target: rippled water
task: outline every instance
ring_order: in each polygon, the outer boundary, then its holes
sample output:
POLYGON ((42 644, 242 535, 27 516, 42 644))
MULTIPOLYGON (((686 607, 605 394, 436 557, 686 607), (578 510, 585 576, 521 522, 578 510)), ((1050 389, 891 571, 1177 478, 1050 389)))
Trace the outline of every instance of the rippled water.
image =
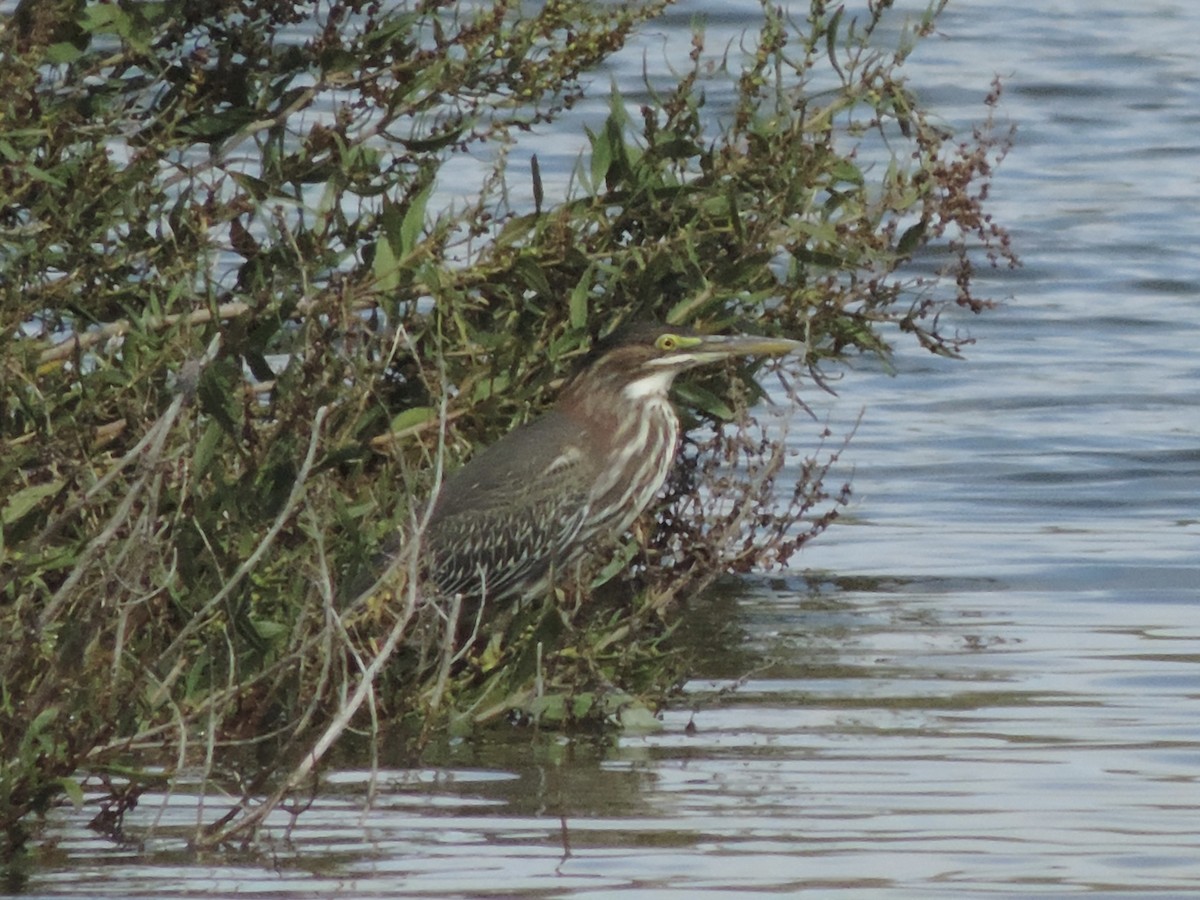
MULTIPOLYGON (((614 747, 513 733, 510 743, 458 744, 435 769, 382 771, 374 805, 365 807, 371 774, 343 771, 289 831, 280 817, 271 860, 188 857, 180 839, 196 821, 195 799, 177 795, 164 810, 146 797, 131 825, 160 824, 146 848, 115 847, 66 814, 51 827, 56 844, 30 887, 34 893, 121 896, 349 896, 738 897, 760 891, 862 897, 1196 896, 1200 891, 1200 266, 1200 71, 1190 39, 1200 31, 1200 5, 1175 2, 953 0, 936 37, 915 58, 910 77, 951 123, 972 121, 993 74, 1006 77, 1003 113, 1019 126, 1019 143, 997 179, 992 211, 1014 230, 1024 269, 990 275, 991 293, 1011 299, 1000 309, 968 324, 979 341, 965 363, 902 353, 894 377, 869 367, 850 371, 818 409, 836 431, 866 416, 844 460, 852 466, 857 499, 850 516, 805 552, 805 572, 728 586, 691 609, 693 635, 719 648, 656 735, 624 735, 614 747)), ((736 5, 713 6, 716 28, 737 31, 736 5)), ((675 21, 684 30, 695 6, 675 21)))

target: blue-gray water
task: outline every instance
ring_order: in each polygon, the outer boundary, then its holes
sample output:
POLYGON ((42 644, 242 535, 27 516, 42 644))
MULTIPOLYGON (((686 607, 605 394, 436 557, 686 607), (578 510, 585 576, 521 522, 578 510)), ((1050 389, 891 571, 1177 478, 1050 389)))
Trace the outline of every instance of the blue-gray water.
MULTIPOLYGON (((851 516, 805 550, 798 569, 717 594, 696 611, 697 627, 731 626, 747 656, 764 662, 736 686, 725 670, 699 674, 659 734, 625 736, 612 748, 514 734, 512 746, 463 744, 442 769, 382 771, 376 801, 364 804, 370 773, 340 772, 289 834, 278 828, 273 862, 182 856, 176 837, 196 822, 194 799, 177 795, 165 809, 148 796, 129 821, 136 831, 158 820, 157 836, 144 849, 118 847, 90 833, 69 810, 50 823, 57 845, 30 885, 32 894, 92 896, 742 897, 759 891, 842 897, 1191 897, 1200 893, 1200 158, 1199 5, 1181 2, 953 0, 939 31, 912 60, 910 79, 950 123, 971 121, 994 74, 1007 84, 1001 114, 1019 126, 1018 144, 997 175, 991 211, 1013 231, 1024 268, 984 274, 1002 309, 962 322, 978 340, 965 362, 939 360, 905 349, 894 376, 866 366, 845 372, 836 398, 814 397, 819 414, 838 433, 866 414, 844 459, 857 491, 851 516)), ((738 4, 711 4, 715 27, 731 34, 742 28, 738 4)), ((694 3, 673 18, 669 42, 684 40, 694 3)), ((802 419, 791 430, 798 445, 818 427, 802 419)), ((635 54, 626 75, 636 83, 642 62, 635 54)))

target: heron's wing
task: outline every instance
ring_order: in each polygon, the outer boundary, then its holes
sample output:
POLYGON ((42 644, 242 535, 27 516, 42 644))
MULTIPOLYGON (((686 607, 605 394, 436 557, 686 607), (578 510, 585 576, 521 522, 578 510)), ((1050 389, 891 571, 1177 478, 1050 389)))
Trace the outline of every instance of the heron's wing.
POLYGON ((584 450, 588 439, 584 429, 559 412, 552 411, 538 419, 511 432, 474 456, 467 464, 453 472, 445 479, 433 515, 434 519, 449 518, 486 509, 520 506, 576 482, 587 481, 584 450))
POLYGON ((461 592, 498 598, 541 578, 551 566, 568 564, 570 550, 585 518, 594 476, 587 448, 587 431, 561 413, 554 411, 510 433, 447 477, 425 533, 435 581, 445 593, 461 592))

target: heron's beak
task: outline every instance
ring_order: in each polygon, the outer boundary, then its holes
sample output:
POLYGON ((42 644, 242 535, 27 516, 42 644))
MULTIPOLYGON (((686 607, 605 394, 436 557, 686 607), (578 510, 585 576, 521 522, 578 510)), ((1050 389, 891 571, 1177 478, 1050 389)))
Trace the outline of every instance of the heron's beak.
POLYGON ((736 356, 781 356, 795 353, 805 356, 807 348, 804 342, 781 338, 775 338, 752 335, 705 335, 696 337, 697 344, 686 351, 698 364, 736 356))

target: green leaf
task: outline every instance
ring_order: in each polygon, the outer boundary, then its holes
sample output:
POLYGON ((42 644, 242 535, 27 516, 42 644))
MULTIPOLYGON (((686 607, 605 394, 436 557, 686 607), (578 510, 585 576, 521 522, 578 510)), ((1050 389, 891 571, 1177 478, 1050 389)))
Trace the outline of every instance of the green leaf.
POLYGON ((614 157, 614 150, 608 128, 601 130, 599 134, 588 131, 592 146, 592 152, 590 170, 594 187, 597 191, 604 182, 614 157))
POLYGON ((734 417, 734 413, 725 400, 713 392, 692 383, 681 382, 677 384, 676 392, 681 400, 687 405, 722 421, 731 421, 734 417))
POLYGON ((66 188, 66 182, 40 168, 30 165, 26 165, 22 170, 24 174, 34 180, 49 184, 58 188, 66 188))
POLYGON ((482 380, 475 385, 471 394, 473 401, 478 402, 505 393, 509 385, 510 380, 508 375, 504 373, 499 373, 491 378, 482 380))
POLYGON ((89 33, 121 33, 128 30, 129 24, 128 16, 121 8, 114 4, 101 4, 93 3, 87 5, 83 10, 79 22, 80 28, 89 33))
POLYGON ((374 257, 372 263, 372 271, 377 289, 384 292, 396 291, 400 284, 400 275, 398 262, 387 236, 383 233, 375 243, 374 248, 374 257))
POLYGON ((528 705, 527 711, 530 716, 542 724, 562 723, 566 717, 567 707, 565 698, 560 694, 551 694, 535 698, 528 705))
POLYGON ((60 42, 48 46, 45 53, 45 61, 52 65, 63 65, 73 63, 84 55, 84 51, 70 42, 60 42))
POLYGON ((241 373, 230 360, 220 360, 203 371, 197 391, 201 409, 210 416, 229 434, 236 440, 240 440, 240 427, 235 417, 240 417, 241 408, 236 399, 242 383, 241 373))
POLYGON ((400 230, 400 252, 401 258, 407 257, 415 249, 425 224, 425 216, 426 208, 433 186, 432 181, 412 198, 404 214, 400 230))
POLYGON ((68 777, 63 777, 57 780, 60 787, 77 810, 83 807, 85 800, 84 794, 81 785, 74 778, 68 777))
POLYGON ((400 435, 425 424, 436 417, 437 411, 434 407, 420 406, 407 409, 393 417, 389 426, 390 432, 394 435, 400 435))
POLYGON ((835 13, 830 19, 826 29, 826 52, 832 68, 844 81, 845 77, 837 60, 838 40, 838 33, 841 20, 845 10, 844 6, 839 6, 835 13))
POLYGON ((197 444, 193 457, 193 469, 197 479, 202 478, 208 474, 212 462, 215 456, 216 449, 220 442, 223 432, 221 427, 216 421, 210 421, 207 425, 197 444))
POLYGON ((570 293, 568 298, 569 320, 573 329, 582 329, 586 327, 592 282, 590 270, 587 270, 570 293))
POLYGON ((907 228, 900 238, 897 245, 897 252, 903 256, 908 256, 922 243, 926 230, 926 226, 924 222, 919 222, 907 228))
POLYGON ((595 693, 590 691, 586 691, 576 695, 572 698, 571 709, 572 717, 576 720, 584 719, 592 710, 595 704, 595 693))
POLYGON ((43 739, 42 735, 58 716, 58 707, 50 706, 40 711, 28 727, 21 740, 18 752, 19 758, 28 759, 32 756, 51 753, 54 746, 53 738, 43 739))
POLYGON ((664 725, 651 710, 638 701, 622 708, 617 715, 618 721, 623 731, 630 734, 646 734, 662 731, 664 725))
POLYGON ((263 640, 267 642, 276 642, 285 638, 290 634, 291 629, 288 625, 268 620, 260 619, 255 619, 252 623, 257 635, 263 640))
POLYGON ((849 160, 844 159, 835 163, 830 169, 830 173, 836 182, 849 183, 859 186, 863 185, 865 180, 861 169, 849 160))
POLYGON ((527 288, 544 297, 551 297, 553 292, 549 281, 539 262, 534 258, 528 255, 523 255, 516 260, 514 267, 514 273, 518 275, 527 288))
POLYGON ((590 586, 593 590, 601 586, 619 574, 627 570, 639 548, 635 542, 630 541, 621 545, 614 553, 612 557, 601 570, 592 580, 590 586))
POLYGON ((65 484, 63 478, 27 487, 9 497, 4 506, 0 510, 0 520, 5 525, 11 524, 21 519, 44 499, 57 494, 65 484))

